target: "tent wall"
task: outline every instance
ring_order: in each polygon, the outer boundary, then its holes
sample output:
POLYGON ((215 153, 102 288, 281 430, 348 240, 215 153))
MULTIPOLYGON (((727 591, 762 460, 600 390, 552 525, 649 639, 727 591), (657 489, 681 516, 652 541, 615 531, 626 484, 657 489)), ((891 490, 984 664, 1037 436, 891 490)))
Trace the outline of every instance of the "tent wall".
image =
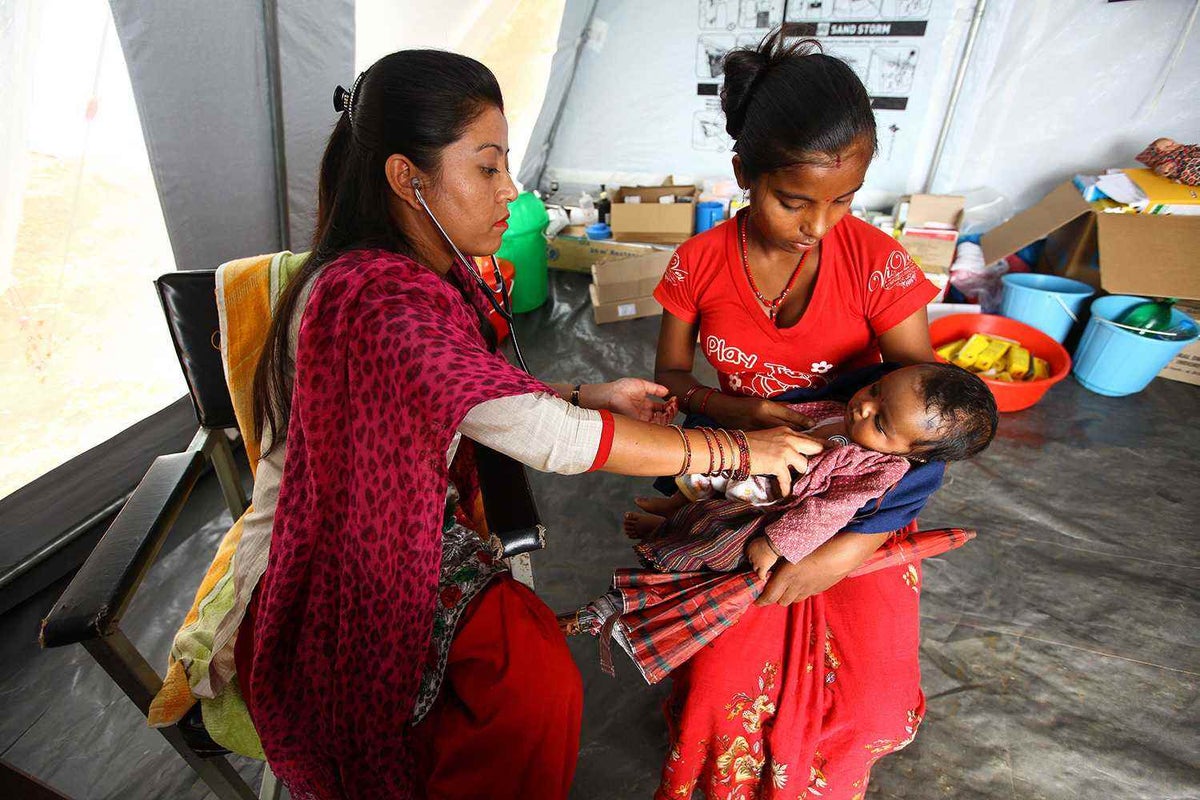
POLYGON ((599 0, 561 123, 549 150, 549 176, 562 182, 602 182, 613 173, 635 173, 644 178, 669 174, 691 178, 730 175, 731 142, 726 135, 717 95, 722 78, 719 68, 720 53, 734 46, 756 45, 767 32, 787 19, 797 36, 816 36, 830 53, 857 59, 855 69, 863 76, 877 105, 881 151, 868 177, 868 186, 897 193, 923 185, 975 0, 933 0, 860 4, 740 0, 672 0, 650 4, 629 0, 599 0), (885 23, 895 35, 824 36, 844 6, 855 24, 885 23))
MULTIPOLYGON (((1193 142, 1200 127, 1195 76, 1200 73, 1200 21, 1190 31, 1186 27, 1198 0, 1159 0, 1159 2, 1103 2, 1102 0, 988 0, 948 139, 931 187, 940 193, 992 186, 1021 207, 1036 201, 1049 187, 1075 172, 1132 164, 1132 156, 1159 135, 1193 142), (1182 40, 1178 60, 1168 63, 1182 40)), ((731 175, 728 140, 710 150, 697 150, 694 123, 707 113, 710 127, 723 132, 723 118, 697 97, 704 37, 733 38, 738 45, 751 41, 751 29, 745 28, 742 13, 752 7, 769 8, 762 20, 774 23, 777 7, 790 19, 839 20, 838 16, 877 8, 881 19, 923 14, 929 25, 920 47, 906 122, 898 122, 894 111, 877 108, 881 149, 859 198, 870 204, 891 199, 887 195, 923 189, 977 0, 880 0, 875 3, 733 0, 600 0, 558 131, 550 143, 546 183, 550 178, 564 183, 603 183, 620 175, 624 180, 651 180, 671 174, 689 179, 731 175), (708 29, 702 17, 708 9, 725 27, 708 29), (924 115, 908 113, 923 104, 924 115)), ((836 56, 851 54, 863 41, 819 37, 836 56)), ((877 43, 890 48, 902 38, 877 43)))
POLYGON ((526 186, 536 187, 545 171, 556 128, 560 126, 567 99, 573 85, 577 67, 585 42, 584 34, 593 17, 598 0, 568 0, 565 6, 542 108, 534 126, 517 179, 526 186))
MULTIPOLYGON (((213 4, 180 2, 144 3, 133 0, 110 0, 114 18, 125 56, 176 263, 179 268, 210 268, 230 258, 281 249, 275 164, 276 144, 272 115, 263 9, 261 3, 213 4)), ((303 246, 310 229, 316 164, 334 117, 331 102, 333 86, 351 76, 353 61, 353 1, 294 0, 281 5, 278 16, 280 61, 282 65, 283 133, 289 185, 287 189, 294 242, 303 246)))
POLYGON ((287 201, 290 218, 291 248, 297 251, 308 249, 315 222, 318 171, 325 144, 338 118, 332 104, 333 89, 340 84, 348 88, 354 79, 355 27, 355 0, 289 0, 278 4, 279 47, 282 77, 282 103, 287 174, 287 201))
POLYGON ((1163 135, 1194 143, 1200 134, 1200 19, 1187 31, 1188 20, 1200 3, 1195 0, 1107 3, 1096 0, 1042 0, 1018 3, 992 0, 985 15, 976 56, 972 59, 942 164, 936 175, 932 190, 941 192, 989 186, 1008 196, 1018 208, 1030 205, 1069 175, 1117 166, 1134 166, 1133 156, 1154 139, 1163 135), (1173 52, 1182 39, 1182 48, 1174 65, 1169 64, 1173 52))

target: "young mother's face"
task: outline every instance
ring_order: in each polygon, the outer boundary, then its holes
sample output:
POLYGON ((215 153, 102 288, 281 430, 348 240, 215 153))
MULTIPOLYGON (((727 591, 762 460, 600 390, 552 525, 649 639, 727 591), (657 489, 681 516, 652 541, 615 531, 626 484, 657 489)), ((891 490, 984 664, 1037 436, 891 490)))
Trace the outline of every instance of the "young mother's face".
POLYGON ((486 256, 495 253, 501 245, 501 237, 507 229, 508 205, 518 194, 508 170, 508 127, 504 115, 498 108, 489 107, 469 125, 461 138, 443 150, 439 174, 433 186, 424 196, 451 239, 467 256, 486 256))
MULTIPOLYGON (((849 212, 854 195, 861 187, 873 153, 869 140, 861 140, 842 152, 817 164, 805 164, 778 170, 761 176, 753 182, 738 181, 751 192, 751 219, 760 238, 767 244, 779 249, 799 255, 815 246, 838 221, 849 212)), ((735 158, 735 168, 740 174, 740 165, 735 158)))

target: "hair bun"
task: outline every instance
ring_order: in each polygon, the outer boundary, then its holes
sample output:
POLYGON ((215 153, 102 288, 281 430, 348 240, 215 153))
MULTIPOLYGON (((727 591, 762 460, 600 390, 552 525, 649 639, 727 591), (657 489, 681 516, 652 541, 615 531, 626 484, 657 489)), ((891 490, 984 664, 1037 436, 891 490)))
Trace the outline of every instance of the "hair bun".
POLYGON ((726 117, 726 130, 729 136, 735 140, 739 138, 745 121, 746 110, 753 95, 753 90, 770 67, 770 59, 767 53, 760 49, 738 49, 727 52, 724 59, 724 83, 720 94, 722 110, 726 117))
POLYGON ((335 110, 340 113, 344 112, 348 109, 346 104, 349 93, 343 86, 339 85, 334 89, 333 100, 333 106, 335 110))

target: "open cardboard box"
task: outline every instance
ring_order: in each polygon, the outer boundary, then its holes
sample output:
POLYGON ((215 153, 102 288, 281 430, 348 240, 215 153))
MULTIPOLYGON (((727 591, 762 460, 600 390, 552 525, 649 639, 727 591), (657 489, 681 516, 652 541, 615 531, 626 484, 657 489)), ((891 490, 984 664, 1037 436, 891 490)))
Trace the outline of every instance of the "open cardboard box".
POLYGON ((1200 217, 1113 213, 1100 212, 1083 199, 1071 180, 1051 191, 1042 201, 982 236, 981 243, 985 260, 989 264, 1039 240, 1047 240, 1039 270, 1079 280, 1112 293, 1200 300, 1200 217))
POLYGON ((965 203, 965 197, 954 195, 915 194, 901 201, 908 201, 908 209, 900 242, 924 272, 932 274, 948 274, 954 259, 958 232, 965 203))
POLYGON ((614 239, 625 242, 644 242, 670 244, 680 244, 694 233, 697 188, 693 185, 668 185, 658 187, 620 187, 613 192, 610 222, 614 239), (673 197, 677 202, 664 204, 659 201, 664 197, 673 197), (635 202, 628 201, 635 197, 635 202))
POLYGON ((668 250, 639 256, 595 264, 591 268, 595 290, 594 297, 602 304, 651 296, 659 283, 673 255, 668 250))

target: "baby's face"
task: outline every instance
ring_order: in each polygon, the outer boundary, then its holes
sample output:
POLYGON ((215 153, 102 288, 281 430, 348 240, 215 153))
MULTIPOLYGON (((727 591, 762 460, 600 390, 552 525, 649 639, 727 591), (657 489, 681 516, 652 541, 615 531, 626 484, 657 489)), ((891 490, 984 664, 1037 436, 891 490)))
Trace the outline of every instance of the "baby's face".
POLYGON ((924 395, 921 389, 921 366, 910 366, 893 371, 875 383, 863 388, 852 397, 847 406, 845 421, 848 437, 858 445, 877 452, 900 455, 910 455, 915 442, 929 442, 938 438, 941 420, 936 413, 927 411, 924 395))

